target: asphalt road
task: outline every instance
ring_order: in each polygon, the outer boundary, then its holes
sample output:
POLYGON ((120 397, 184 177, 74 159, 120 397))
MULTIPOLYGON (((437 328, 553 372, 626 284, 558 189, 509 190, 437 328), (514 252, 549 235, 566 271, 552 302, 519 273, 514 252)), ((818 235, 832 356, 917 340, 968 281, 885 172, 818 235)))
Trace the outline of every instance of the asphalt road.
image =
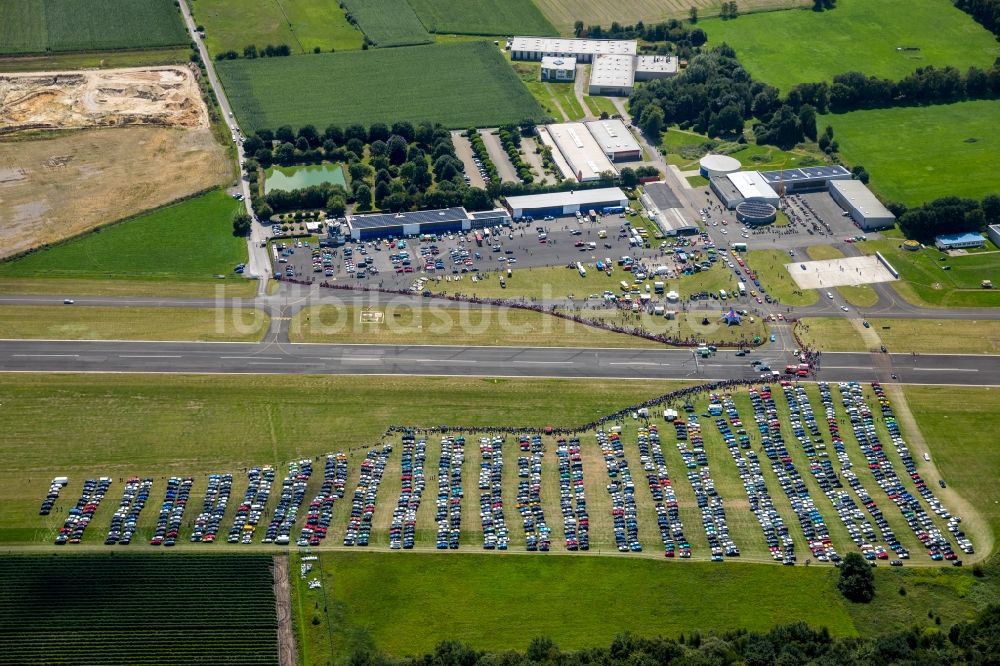
MULTIPOLYGON (((734 352, 721 352, 708 359, 695 359, 692 350, 662 349, 538 348, 433 346, 350 345, 268 343, 186 343, 168 342, 0 340, 0 371, 43 372, 262 373, 287 374, 380 374, 430 376, 492 376, 629 379, 716 379, 757 377, 747 358, 735 356, 734 352)), ((890 381, 890 370, 904 383, 948 385, 1000 385, 1000 356, 912 355, 882 355, 877 364, 869 353, 824 353, 817 379, 832 381, 890 381)), ((778 352, 756 352, 750 357, 767 361, 774 369, 782 369, 789 356, 778 352)))

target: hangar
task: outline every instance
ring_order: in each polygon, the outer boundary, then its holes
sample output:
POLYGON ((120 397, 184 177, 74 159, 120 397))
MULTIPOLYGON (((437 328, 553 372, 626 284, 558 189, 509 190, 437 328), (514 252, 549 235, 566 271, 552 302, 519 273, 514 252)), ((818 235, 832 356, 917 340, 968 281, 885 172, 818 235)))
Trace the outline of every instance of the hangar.
POLYGON ((998 247, 1000 247, 1000 223, 995 225, 991 225, 987 227, 987 234, 990 240, 998 247))
POLYGON ((573 177, 580 182, 599 180, 602 173, 608 172, 617 175, 617 171, 601 147, 583 123, 563 123, 546 125, 547 132, 558 148, 571 170, 573 177))
POLYGON ((849 180, 853 178, 851 172, 841 165, 819 166, 791 169, 761 172, 761 176, 769 183, 774 190, 780 194, 786 194, 827 190, 830 182, 836 180, 849 180))
POLYGON ((888 228, 895 224, 896 219, 892 212, 888 210, 862 182, 857 180, 831 180, 828 185, 831 197, 848 212, 857 225, 863 230, 867 231, 888 228))
POLYGON ((605 155, 612 161, 632 161, 641 159, 642 149, 622 120, 616 119, 608 119, 596 121, 587 122, 586 127, 603 150, 605 155))
POLYGON ((506 205, 512 217, 516 219, 528 216, 534 218, 549 216, 557 216, 572 215, 578 211, 587 212, 591 210, 602 212, 606 209, 618 211, 628 205, 628 196, 619 188, 596 188, 562 192, 506 197, 506 205))
POLYGON ((740 203, 744 201, 762 201, 778 208, 780 199, 777 194, 759 172, 753 171, 742 171, 711 178, 710 183, 711 188, 719 197, 728 209, 732 210, 740 203))
POLYGON ((462 206, 453 208, 395 213, 380 213, 352 216, 348 216, 347 221, 351 238, 355 240, 363 240, 375 238, 411 236, 421 234, 435 234, 466 230, 476 227, 493 226, 500 224, 510 224, 511 220, 505 209, 468 213, 462 206))
POLYGON ((646 209, 665 235, 671 236, 696 234, 699 230, 697 224, 684 216, 683 206, 677 196, 665 182, 652 182, 644 185, 644 193, 640 199, 646 209))

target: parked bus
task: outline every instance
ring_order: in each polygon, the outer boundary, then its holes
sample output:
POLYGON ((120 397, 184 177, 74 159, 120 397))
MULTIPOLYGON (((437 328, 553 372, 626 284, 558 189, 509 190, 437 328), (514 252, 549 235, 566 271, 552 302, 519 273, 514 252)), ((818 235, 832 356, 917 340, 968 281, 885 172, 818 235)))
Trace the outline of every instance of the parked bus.
POLYGON ((737 286, 738 291, 741 296, 745 296, 746 294, 746 288, 744 283, 743 282, 739 282, 738 281, 737 286))
POLYGON ((483 235, 481 232, 477 231, 475 234, 475 239, 476 245, 481 247, 483 244, 483 235))
POLYGON ((733 249, 738 252, 747 252, 747 244, 745 243, 734 243, 733 245, 733 249))

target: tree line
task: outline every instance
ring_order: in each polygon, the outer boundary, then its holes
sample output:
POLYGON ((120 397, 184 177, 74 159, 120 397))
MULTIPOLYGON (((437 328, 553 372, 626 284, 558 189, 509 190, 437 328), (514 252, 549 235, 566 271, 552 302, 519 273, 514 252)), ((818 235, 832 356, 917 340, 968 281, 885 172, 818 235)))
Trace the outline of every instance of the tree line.
POLYGON ((651 43, 639 45, 642 51, 654 51, 661 55, 674 51, 681 57, 688 57, 708 41, 707 35, 701 28, 689 26, 676 19, 647 25, 642 20, 632 25, 624 25, 613 21, 608 29, 598 25, 585 26, 583 21, 575 21, 574 33, 577 38, 639 40, 651 43))
POLYGON ((954 5, 959 9, 969 14, 973 19, 1000 39, 1000 0, 955 0, 954 5))
MULTIPOLYGON (((215 56, 217 60, 233 60, 241 58, 252 59, 268 57, 283 57, 291 55, 291 48, 286 44, 273 45, 269 44, 261 48, 252 44, 244 47, 242 54, 232 49, 219 53, 215 56)), ((318 46, 315 52, 318 52, 318 46)))
POLYGON ((898 216, 898 225, 907 237, 927 243, 931 242, 937 235, 967 232, 984 231, 988 225, 1000 224, 1000 195, 990 193, 980 201, 957 197, 944 197, 918 207, 908 209, 897 203, 888 203, 887 207, 898 216))
POLYGON ((719 634, 703 634, 697 631, 677 638, 642 638, 626 632, 615 637, 609 646, 565 652, 547 637, 535 637, 524 651, 489 652, 479 651, 457 641, 443 641, 431 652, 419 656, 396 659, 370 649, 361 649, 348 656, 347 666, 573 666, 587 664, 603 666, 719 666, 742 664, 749 666, 798 666, 804 664, 823 666, 879 666, 891 664, 996 664, 1000 653, 1000 606, 991 604, 970 621, 953 625, 946 631, 936 628, 913 627, 876 636, 852 637, 833 637, 825 627, 816 629, 803 622, 778 626, 766 632, 732 630, 719 634))

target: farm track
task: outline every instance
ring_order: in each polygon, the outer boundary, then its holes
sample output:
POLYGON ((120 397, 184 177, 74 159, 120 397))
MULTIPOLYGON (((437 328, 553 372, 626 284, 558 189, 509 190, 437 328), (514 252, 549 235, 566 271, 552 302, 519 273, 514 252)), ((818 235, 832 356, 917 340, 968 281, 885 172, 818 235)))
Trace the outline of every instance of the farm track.
POLYGON ((298 661, 293 623, 289 574, 289 558, 286 554, 273 557, 273 567, 274 589, 276 604, 278 650, 279 666, 296 666, 298 661))

